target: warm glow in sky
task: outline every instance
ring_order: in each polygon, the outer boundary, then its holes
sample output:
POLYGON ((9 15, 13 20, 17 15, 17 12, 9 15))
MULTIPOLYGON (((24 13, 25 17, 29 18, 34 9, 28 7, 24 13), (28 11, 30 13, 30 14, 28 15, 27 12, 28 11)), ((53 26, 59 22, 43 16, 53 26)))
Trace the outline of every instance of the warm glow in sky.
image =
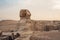
POLYGON ((60 0, 0 0, 0 21, 2 19, 6 19, 19 20, 19 11, 24 8, 25 9, 31 10, 30 11, 32 15, 31 17, 32 19, 41 20, 60 20, 60 0))

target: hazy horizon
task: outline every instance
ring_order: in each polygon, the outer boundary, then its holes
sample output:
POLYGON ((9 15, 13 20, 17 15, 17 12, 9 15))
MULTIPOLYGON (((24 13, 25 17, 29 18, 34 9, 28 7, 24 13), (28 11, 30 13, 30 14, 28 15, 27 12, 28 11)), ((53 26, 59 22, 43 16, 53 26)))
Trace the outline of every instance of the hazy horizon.
POLYGON ((19 11, 22 9, 28 9, 31 13, 31 19, 40 20, 60 20, 60 0, 0 0, 0 20, 8 19, 15 20, 19 20, 20 19, 19 16, 19 11))

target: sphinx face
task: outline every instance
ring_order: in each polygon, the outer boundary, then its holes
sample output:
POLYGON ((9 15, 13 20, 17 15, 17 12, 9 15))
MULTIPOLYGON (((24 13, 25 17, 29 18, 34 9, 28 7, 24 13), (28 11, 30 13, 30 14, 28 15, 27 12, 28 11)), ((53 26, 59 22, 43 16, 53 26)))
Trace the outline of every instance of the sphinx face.
POLYGON ((20 17, 25 17, 26 15, 26 10, 21 10, 20 13, 20 17))
POLYGON ((28 11, 30 10, 24 9, 23 8, 20 12, 20 18, 24 18, 29 19, 31 15, 32 14, 28 11))

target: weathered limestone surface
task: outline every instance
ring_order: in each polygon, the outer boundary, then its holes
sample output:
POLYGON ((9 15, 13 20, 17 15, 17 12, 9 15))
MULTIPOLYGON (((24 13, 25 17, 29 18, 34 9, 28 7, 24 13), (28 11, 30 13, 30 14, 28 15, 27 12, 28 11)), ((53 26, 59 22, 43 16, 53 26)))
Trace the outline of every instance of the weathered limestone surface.
POLYGON ((20 17, 19 26, 18 26, 20 31, 24 31, 33 30, 30 28, 34 26, 34 24, 31 19, 31 17, 30 19, 31 13, 29 12, 30 11, 26 9, 22 9, 20 12, 20 17))

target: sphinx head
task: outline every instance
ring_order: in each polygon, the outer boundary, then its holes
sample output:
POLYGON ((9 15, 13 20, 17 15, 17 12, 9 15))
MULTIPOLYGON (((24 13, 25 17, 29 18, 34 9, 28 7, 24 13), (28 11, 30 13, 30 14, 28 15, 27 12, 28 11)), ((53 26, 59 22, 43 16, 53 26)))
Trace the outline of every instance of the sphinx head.
POLYGON ((20 18, 23 18, 30 19, 31 14, 29 10, 25 9, 21 9, 20 12, 20 18))

